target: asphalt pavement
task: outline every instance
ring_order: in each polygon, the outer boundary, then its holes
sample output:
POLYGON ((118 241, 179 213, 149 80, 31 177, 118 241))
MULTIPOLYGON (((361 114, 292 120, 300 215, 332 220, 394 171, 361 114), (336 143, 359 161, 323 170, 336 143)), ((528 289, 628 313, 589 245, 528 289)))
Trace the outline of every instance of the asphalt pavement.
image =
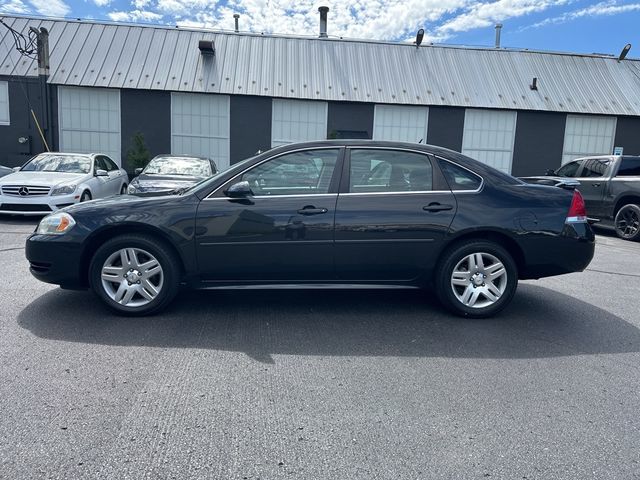
POLYGON ((511 306, 497 318, 477 321, 452 317, 441 308, 433 296, 417 291, 185 291, 165 314, 143 319, 119 318, 107 312, 90 293, 65 291, 32 279, 24 255, 24 242, 36 221, 0 218, 0 399, 0 479, 160 479, 181 478, 242 479, 640 479, 640 243, 624 242, 610 235, 599 235, 595 258, 586 272, 521 283, 511 306))

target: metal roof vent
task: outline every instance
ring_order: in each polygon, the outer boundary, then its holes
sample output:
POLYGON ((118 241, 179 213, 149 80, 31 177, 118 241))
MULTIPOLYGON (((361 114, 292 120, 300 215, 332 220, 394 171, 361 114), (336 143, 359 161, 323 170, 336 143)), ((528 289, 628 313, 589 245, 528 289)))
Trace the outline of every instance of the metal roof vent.
POLYGON ((320 14, 320 26, 319 37, 322 38, 326 38, 328 37, 327 30, 327 16, 329 9, 329 7, 325 6, 319 6, 318 10, 320 14))
POLYGON ((199 49, 201 54, 206 55, 214 55, 215 53, 215 49, 214 42, 211 40, 200 40, 198 46, 199 49))
POLYGON ((236 12, 233 16, 235 24, 234 27, 234 31, 235 33, 239 33, 239 21, 240 15, 237 13, 236 12))
POLYGON ((495 25, 495 48, 500 48, 501 44, 501 30, 503 26, 501 23, 499 23, 495 25))

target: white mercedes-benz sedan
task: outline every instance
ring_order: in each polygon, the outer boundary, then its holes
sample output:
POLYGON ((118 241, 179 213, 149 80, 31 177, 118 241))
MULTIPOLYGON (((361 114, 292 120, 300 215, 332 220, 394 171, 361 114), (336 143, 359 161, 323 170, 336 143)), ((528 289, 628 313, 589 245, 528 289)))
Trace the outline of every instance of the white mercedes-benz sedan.
POLYGON ((126 193, 128 181, 128 174, 106 155, 100 154, 89 154, 46 152, 34 157, 13 173, 0 178, 0 213, 24 215, 45 215, 75 203, 126 193))

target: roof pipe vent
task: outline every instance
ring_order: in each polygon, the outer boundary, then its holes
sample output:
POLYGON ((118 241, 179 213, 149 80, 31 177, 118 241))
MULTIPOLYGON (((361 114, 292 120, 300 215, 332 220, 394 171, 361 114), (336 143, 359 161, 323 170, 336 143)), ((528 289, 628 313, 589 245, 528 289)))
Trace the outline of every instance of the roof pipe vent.
POLYGON ((326 38, 328 37, 327 30, 327 16, 329 9, 329 7, 325 6, 319 6, 318 10, 320 14, 320 25, 319 38, 326 38))
POLYGON ((499 23, 495 25, 495 48, 501 48, 501 30, 503 26, 501 23, 499 23))
POLYGON ((236 13, 233 15, 235 27, 234 25, 234 31, 235 33, 239 33, 239 19, 240 15, 237 13, 236 13))

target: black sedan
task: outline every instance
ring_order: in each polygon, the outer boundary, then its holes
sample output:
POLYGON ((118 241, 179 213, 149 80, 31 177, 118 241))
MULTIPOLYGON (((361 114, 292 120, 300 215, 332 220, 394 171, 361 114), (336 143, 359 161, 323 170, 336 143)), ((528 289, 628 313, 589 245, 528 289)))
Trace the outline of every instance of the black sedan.
POLYGON ((157 155, 143 169, 139 168, 135 170, 136 177, 131 182, 128 188, 128 193, 143 195, 165 195, 170 194, 178 190, 187 188, 217 173, 217 168, 215 162, 208 158, 179 155, 157 155))
POLYGON ((26 252, 32 274, 38 279, 68 288, 91 288, 107 306, 122 314, 141 315, 159 311, 170 303, 182 285, 199 288, 262 287, 434 288, 443 305, 459 315, 484 318, 503 309, 514 295, 518 281, 585 270, 594 253, 594 240, 580 192, 551 186, 530 185, 458 153, 434 146, 372 141, 323 141, 283 146, 246 160, 176 196, 154 197, 126 196, 75 205, 45 218, 27 241, 26 252))

